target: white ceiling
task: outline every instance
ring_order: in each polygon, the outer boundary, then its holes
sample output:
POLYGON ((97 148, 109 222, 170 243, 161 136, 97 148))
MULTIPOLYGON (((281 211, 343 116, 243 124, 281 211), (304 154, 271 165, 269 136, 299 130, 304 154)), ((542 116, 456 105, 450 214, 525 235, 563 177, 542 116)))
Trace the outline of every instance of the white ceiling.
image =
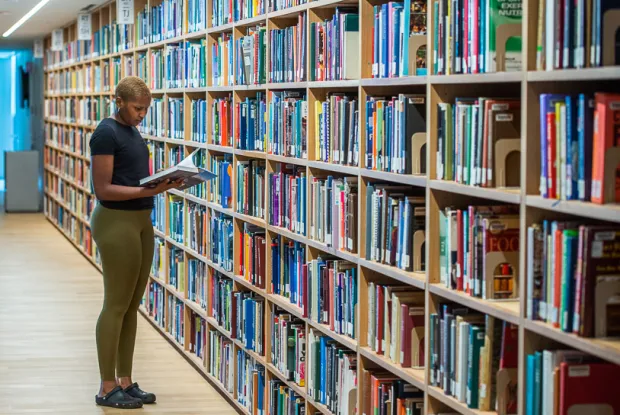
MULTIPOLYGON (((18 29, 7 39, 2 38, 3 43, 10 42, 18 42, 31 41, 36 38, 43 37, 51 33, 53 29, 64 26, 69 23, 77 19, 77 15, 83 8, 93 4, 97 6, 107 2, 107 0, 51 0, 41 9, 18 29)), ((37 4, 41 0, 0 0, 0 36, 37 4)))

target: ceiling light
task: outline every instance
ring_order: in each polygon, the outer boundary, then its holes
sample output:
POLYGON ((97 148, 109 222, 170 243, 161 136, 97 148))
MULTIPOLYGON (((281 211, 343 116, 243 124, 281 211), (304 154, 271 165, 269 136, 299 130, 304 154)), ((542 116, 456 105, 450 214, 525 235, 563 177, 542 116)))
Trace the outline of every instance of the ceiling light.
POLYGON ((24 23, 40 10, 40 9, 51 0, 42 0, 36 5, 25 15, 8 30, 3 34, 3 37, 8 37, 24 23))

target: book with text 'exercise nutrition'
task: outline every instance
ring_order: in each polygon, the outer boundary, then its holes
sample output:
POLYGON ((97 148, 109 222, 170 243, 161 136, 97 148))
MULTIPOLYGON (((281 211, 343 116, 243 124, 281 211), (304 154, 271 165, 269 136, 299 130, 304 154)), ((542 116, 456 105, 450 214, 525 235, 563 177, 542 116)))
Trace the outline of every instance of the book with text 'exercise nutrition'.
POLYGON ((177 189, 180 190, 184 190, 194 186, 202 182, 214 179, 216 175, 205 169, 196 166, 194 162, 194 157, 200 150, 196 150, 177 164, 143 179, 140 182, 140 186, 153 187, 165 179, 172 181, 180 179, 185 179, 185 183, 177 189))

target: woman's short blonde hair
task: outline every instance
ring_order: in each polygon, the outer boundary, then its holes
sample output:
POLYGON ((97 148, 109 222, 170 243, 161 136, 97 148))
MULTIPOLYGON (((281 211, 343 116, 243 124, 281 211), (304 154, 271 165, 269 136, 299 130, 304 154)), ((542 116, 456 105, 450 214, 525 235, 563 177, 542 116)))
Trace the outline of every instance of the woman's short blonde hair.
POLYGON ((133 76, 129 76, 124 78, 117 84, 115 93, 117 97, 121 99, 126 102, 134 100, 138 98, 146 97, 150 98, 151 94, 150 90, 146 84, 141 78, 133 76))

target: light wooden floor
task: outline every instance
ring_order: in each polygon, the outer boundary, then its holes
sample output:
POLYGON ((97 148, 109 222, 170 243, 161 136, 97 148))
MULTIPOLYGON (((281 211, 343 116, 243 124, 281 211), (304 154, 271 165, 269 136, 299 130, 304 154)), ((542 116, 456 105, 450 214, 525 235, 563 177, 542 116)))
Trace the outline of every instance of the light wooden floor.
POLYGON ((148 405, 138 410, 114 410, 96 406, 93 399, 99 387, 98 369, 94 329, 102 301, 101 274, 41 215, 0 215, 0 414, 60 414, 64 415, 115 414, 235 414, 229 403, 140 315, 138 319, 138 330, 134 366, 134 380, 139 382, 142 388, 158 395, 158 405, 148 405))

